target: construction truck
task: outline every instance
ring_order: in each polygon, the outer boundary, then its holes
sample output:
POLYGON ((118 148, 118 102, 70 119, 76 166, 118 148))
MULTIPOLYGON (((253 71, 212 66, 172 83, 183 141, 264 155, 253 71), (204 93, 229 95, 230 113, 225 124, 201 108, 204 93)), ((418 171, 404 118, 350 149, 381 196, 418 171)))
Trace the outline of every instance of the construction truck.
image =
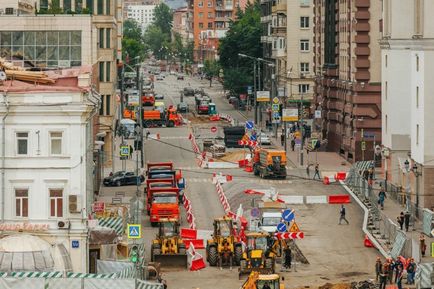
POLYGON ((154 106, 155 102, 155 97, 153 92, 147 91, 142 91, 142 105, 145 106, 154 106))
POLYGON ((124 109, 123 114, 123 118, 125 119, 129 119, 136 120, 136 116, 135 107, 133 106, 126 106, 124 109))
POLYGON ((159 262, 162 266, 187 267, 187 256, 186 247, 183 241, 180 237, 179 232, 179 221, 174 219, 166 218, 160 220, 158 233, 156 237, 152 242, 151 251, 151 261, 155 262, 159 262))
POLYGON ((175 220, 180 220, 179 196, 178 195, 179 189, 175 187, 171 188, 150 188, 148 191, 147 200, 147 204, 149 208, 150 221, 152 226, 156 226, 162 219, 169 218, 175 220))
POLYGON ((239 273, 240 278, 245 274, 249 274, 253 271, 258 271, 256 272, 270 274, 275 272, 275 264, 276 254, 269 248, 273 243, 269 236, 269 234, 264 232, 246 232, 246 248, 242 255, 240 262, 239 273))
POLYGON ((185 180, 182 176, 182 171, 180 170, 175 170, 172 162, 160 162, 158 163, 147 163, 147 168, 146 175, 148 179, 170 179, 174 178, 176 185, 180 190, 180 192, 185 189, 185 180))
POLYGON ((144 194, 146 197, 147 203, 146 201, 146 206, 148 214, 149 215, 150 214, 151 204, 152 197, 150 195, 151 189, 162 188, 172 188, 176 186, 173 176, 172 178, 162 179, 149 179, 149 177, 146 181, 146 185, 144 189, 144 194))
POLYGON ((213 238, 207 241, 206 252, 206 256, 207 260, 211 266, 217 266, 221 267, 224 265, 239 265, 242 255, 242 245, 240 241, 235 237, 235 233, 234 226, 232 218, 226 216, 224 217, 215 219, 213 225, 214 227, 213 238))
POLYGON ((179 116, 177 111, 176 108, 172 107, 162 112, 158 110, 143 111, 143 126, 147 128, 150 127, 162 127, 160 126, 172 127, 181 125, 182 121, 180 116, 179 116))
POLYGON ((248 278, 242 286, 241 289, 262 289, 266 285, 273 289, 284 289, 285 287, 283 283, 284 282, 280 283, 280 278, 278 274, 271 274, 263 275, 258 273, 260 272, 251 272, 248 278))
POLYGON ((268 178, 266 177, 275 178, 281 178, 285 179, 287 175, 286 170, 286 152, 282 150, 276 150, 270 149, 258 148, 254 150, 253 163, 253 170, 255 175, 258 175, 262 178, 268 178))

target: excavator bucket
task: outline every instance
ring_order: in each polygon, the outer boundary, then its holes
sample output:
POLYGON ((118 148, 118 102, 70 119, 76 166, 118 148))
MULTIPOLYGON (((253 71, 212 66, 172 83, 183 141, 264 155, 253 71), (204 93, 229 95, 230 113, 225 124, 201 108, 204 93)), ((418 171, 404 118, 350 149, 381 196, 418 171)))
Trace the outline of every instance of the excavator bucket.
POLYGON ((156 254, 158 255, 154 255, 154 262, 156 262, 160 263, 162 267, 172 267, 183 268, 187 268, 188 265, 187 260, 187 254, 156 254))

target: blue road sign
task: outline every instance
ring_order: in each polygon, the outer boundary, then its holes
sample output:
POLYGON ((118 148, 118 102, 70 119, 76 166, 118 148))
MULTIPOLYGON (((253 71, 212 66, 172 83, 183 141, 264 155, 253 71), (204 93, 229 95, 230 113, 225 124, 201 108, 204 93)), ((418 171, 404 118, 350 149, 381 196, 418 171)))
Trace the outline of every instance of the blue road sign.
POLYGON ((252 86, 248 86, 247 88, 247 92, 248 94, 252 94, 252 86))
POLYGON ((250 130, 254 128, 254 122, 250 120, 251 121, 246 121, 245 125, 246 129, 250 130))
POLYGON ((250 138, 250 140, 255 141, 257 140, 257 136, 255 135, 251 135, 250 138))
POLYGON ((130 154, 130 150, 129 146, 121 146, 120 149, 120 155, 123 156, 128 156, 130 154))
POLYGON ((285 232, 287 231, 287 227, 285 223, 279 223, 277 226, 277 230, 280 232, 285 232))
POLYGON ((131 239, 140 239, 141 237, 141 225, 139 224, 129 224, 127 225, 128 229, 128 238, 131 239))
POLYGON ((276 119, 280 117, 280 116, 279 112, 273 112, 273 118, 277 118, 276 119))
POLYGON ((375 133, 374 132, 370 132, 364 131, 363 136, 365 138, 373 138, 375 137, 375 133))
POLYGON ((294 211, 290 209, 286 209, 282 214, 282 218, 287 222, 291 222, 294 218, 295 216, 294 211))
POLYGON ((255 218, 259 217, 260 216, 260 212, 259 208, 255 207, 253 208, 252 208, 251 212, 251 216, 255 218))
POLYGON ((79 248, 79 240, 72 240, 71 243, 72 248, 79 248))

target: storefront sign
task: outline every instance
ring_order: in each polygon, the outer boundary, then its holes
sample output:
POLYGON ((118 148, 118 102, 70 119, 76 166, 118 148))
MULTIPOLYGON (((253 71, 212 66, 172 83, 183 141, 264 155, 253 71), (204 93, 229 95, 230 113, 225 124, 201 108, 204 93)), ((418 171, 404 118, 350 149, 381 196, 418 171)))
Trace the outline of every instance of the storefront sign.
POLYGON ((285 121, 298 121, 298 109, 296 108, 287 108, 282 110, 282 120, 285 121))
POLYGON ((104 212, 105 208, 105 203, 103 202, 96 202, 93 204, 93 208, 94 212, 104 212))
POLYGON ((270 100, 270 91, 258 91, 256 92, 257 98, 256 96, 257 102, 269 102, 270 100))
POLYGON ((20 223, 16 224, 18 223, 11 224, 3 223, 4 224, 0 224, 0 231, 47 231, 49 228, 49 224, 40 224, 20 223))

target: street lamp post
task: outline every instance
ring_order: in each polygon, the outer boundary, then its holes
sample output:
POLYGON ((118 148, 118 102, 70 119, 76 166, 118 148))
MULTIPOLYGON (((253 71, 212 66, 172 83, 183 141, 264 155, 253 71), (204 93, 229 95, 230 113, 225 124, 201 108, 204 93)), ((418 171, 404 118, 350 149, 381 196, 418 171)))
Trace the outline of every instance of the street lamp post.
POLYGON ((411 200, 410 198, 410 194, 411 188, 410 183, 409 172, 410 174, 409 161, 407 160, 405 160, 404 164, 406 175, 406 211, 410 212, 411 207, 410 204, 411 200))
POLYGON ((256 71, 257 67, 256 63, 258 60, 258 58, 243 54, 240 53, 237 55, 243 58, 247 58, 253 60, 253 64, 254 72, 253 70, 254 76, 253 75, 254 81, 253 80, 254 95, 253 100, 254 110, 254 121, 256 125, 258 122, 258 113, 257 96, 257 76, 256 71))
POLYGON ((418 219, 419 217, 419 178, 422 174, 423 173, 418 171, 418 167, 416 163, 414 163, 412 169, 413 173, 415 174, 416 180, 416 202, 415 206, 416 206, 415 210, 415 214, 418 219))

